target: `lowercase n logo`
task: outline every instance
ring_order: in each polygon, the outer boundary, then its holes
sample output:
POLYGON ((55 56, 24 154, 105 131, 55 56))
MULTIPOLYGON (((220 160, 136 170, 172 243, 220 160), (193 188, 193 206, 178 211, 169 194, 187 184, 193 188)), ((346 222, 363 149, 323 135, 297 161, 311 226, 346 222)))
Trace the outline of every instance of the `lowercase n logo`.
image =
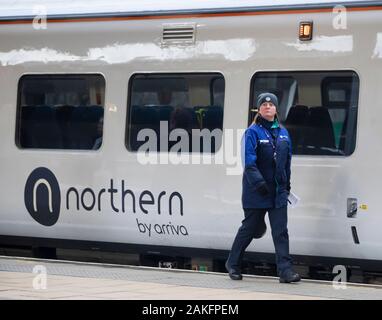
POLYGON ((26 208, 34 220, 43 225, 48 226, 52 226, 58 221, 61 201, 60 190, 58 182, 54 174, 48 169, 43 167, 39 167, 32 171, 26 182, 24 193, 24 200, 26 208))

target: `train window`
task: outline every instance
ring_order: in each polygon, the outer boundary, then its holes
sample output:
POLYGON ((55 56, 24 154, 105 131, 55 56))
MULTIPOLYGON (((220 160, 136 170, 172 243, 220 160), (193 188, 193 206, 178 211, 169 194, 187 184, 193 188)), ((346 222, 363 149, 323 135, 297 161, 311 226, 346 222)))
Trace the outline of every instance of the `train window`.
POLYGON ((21 77, 18 87, 18 98, 16 142, 19 148, 60 149, 93 150, 99 149, 102 143, 105 88, 105 81, 102 75, 56 75, 26 75, 21 77))
POLYGON ((195 73, 191 74, 134 74, 130 80, 129 89, 128 116, 126 132, 126 147, 131 151, 178 152, 176 153, 190 152, 213 153, 220 149, 222 137, 223 117, 225 82, 223 76, 217 73, 195 73))
POLYGON ((249 125, 256 112, 256 97, 262 92, 271 92, 277 95, 279 102, 278 114, 280 121, 288 130, 292 140, 293 153, 304 155, 333 155, 348 156, 354 152, 356 140, 356 132, 359 86, 359 77, 354 71, 300 71, 298 72, 259 72, 254 75, 251 82, 251 99, 249 115, 249 125))

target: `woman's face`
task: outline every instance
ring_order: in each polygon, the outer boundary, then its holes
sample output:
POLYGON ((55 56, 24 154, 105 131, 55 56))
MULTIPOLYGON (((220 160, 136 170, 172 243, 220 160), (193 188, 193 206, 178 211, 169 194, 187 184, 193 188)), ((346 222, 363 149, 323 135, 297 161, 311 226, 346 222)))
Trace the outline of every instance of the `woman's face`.
POLYGON ((259 112, 262 117, 269 121, 273 121, 276 113, 276 106, 271 102, 265 102, 260 105, 259 112))

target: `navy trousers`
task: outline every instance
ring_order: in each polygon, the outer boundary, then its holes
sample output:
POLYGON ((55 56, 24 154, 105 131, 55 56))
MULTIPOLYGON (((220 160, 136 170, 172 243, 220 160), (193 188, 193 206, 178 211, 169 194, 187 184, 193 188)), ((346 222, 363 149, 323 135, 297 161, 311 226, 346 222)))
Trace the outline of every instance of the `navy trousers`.
POLYGON ((281 208, 263 209, 244 209, 245 218, 244 218, 233 243, 232 248, 227 261, 229 266, 234 269, 239 270, 241 269, 241 264, 244 252, 254 237, 258 236, 259 225, 264 223, 265 214, 268 212, 272 233, 275 250, 278 275, 282 274, 292 266, 292 259, 289 254, 289 239, 287 225, 287 206, 281 208))

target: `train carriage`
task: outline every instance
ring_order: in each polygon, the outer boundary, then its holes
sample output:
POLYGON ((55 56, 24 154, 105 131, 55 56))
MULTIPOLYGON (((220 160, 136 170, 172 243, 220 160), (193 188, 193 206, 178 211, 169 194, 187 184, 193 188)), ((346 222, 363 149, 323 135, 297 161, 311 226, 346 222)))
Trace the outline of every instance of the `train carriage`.
MULTIPOLYGON (((382 243, 379 192, 382 173, 380 131, 382 64, 382 1, 348 1, 337 3, 326 1, 282 1, 268 6, 264 1, 238 1, 233 9, 226 0, 218 5, 182 3, 127 5, 118 1, 96 2, 92 8, 82 6, 80 0, 69 10, 64 1, 48 2, 33 14, 30 2, 25 1, 24 6, 12 7, 1 3, 0 32, 0 111, 0 174, 1 178, 0 211, 0 243, 40 247, 92 248, 187 257, 199 254, 224 259, 242 218, 240 140, 243 132, 254 116, 256 95, 264 90, 274 92, 280 100, 279 116, 282 123, 290 132, 293 144, 292 189, 301 199, 297 206, 289 209, 290 250, 297 262, 358 265, 367 270, 382 271, 382 243), (213 143, 204 145, 202 130, 213 143), (185 149, 177 149, 177 142, 183 140, 185 149), (152 146, 148 153, 144 144, 152 146)), ((263 238, 253 242, 247 250, 257 260, 272 261, 273 244, 269 231, 263 238)))

